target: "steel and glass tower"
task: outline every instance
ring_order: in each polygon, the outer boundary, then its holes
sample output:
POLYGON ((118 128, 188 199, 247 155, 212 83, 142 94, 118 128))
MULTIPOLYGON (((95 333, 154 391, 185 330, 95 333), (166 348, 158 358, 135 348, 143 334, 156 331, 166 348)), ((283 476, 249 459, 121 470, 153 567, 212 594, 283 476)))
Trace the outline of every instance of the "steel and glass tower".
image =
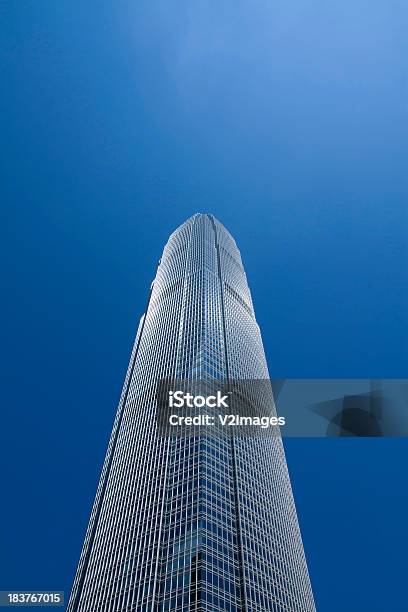
POLYGON ((275 611, 309 612, 315 609, 281 437, 228 435, 219 429, 186 436, 159 436, 157 420, 156 382, 161 379, 268 379, 268 372, 261 337, 239 251, 229 232, 212 215, 196 214, 180 226, 170 237, 164 249, 150 293, 146 310, 139 324, 68 607, 68 612, 183 611, 207 611, 252 612, 275 611))

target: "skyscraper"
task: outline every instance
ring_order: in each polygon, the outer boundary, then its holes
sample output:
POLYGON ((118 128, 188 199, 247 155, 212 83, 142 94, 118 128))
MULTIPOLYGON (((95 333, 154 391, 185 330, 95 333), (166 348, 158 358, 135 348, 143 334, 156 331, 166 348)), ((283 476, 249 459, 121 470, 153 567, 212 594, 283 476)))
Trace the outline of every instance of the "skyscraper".
POLYGON ((248 612, 279 611, 308 612, 315 609, 281 437, 231 435, 219 428, 182 436, 163 436, 158 433, 156 384, 159 379, 268 379, 268 373, 261 337, 239 251, 234 240, 224 227, 211 215, 195 214, 171 235, 161 258, 145 312, 139 324, 68 607, 68 612, 135 611, 162 612, 170 610, 248 612))

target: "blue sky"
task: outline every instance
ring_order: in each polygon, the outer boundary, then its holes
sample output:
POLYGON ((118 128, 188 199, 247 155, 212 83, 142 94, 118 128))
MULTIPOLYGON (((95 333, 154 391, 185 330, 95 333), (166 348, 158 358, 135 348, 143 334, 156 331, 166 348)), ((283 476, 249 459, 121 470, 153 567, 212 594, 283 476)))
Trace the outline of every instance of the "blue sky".
MULTIPOLYGON (((2 177, 0 184, 4 233, 2 241, 4 308, 2 445, 0 451, 5 499, 0 509, 1 529, 0 589, 59 589, 69 591, 134 335, 168 233, 194 212, 213 212, 234 235, 242 253, 273 377, 406 377, 408 361, 407 217, 408 107, 408 9, 405 2, 388 0, 265 2, 129 2, 69 3, 44 0, 20 3, 4 1, 0 7, 1 48, 0 61, 5 87, 0 102, 2 177)), ((407 538, 405 517, 407 510, 406 440, 286 440, 287 456, 319 612, 404 610, 403 576, 407 538)))

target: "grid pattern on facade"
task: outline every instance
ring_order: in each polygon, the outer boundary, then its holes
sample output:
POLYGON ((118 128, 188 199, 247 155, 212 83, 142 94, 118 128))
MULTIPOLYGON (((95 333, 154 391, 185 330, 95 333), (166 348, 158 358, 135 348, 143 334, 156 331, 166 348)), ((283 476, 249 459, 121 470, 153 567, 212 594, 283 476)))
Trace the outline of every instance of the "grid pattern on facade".
POLYGON ((268 373, 261 337, 239 251, 232 237, 212 215, 197 214, 190 218, 171 235, 162 255, 144 316, 139 325, 68 607, 68 612, 183 611, 213 611, 244 612, 277 611, 306 612, 315 610, 299 528, 281 439, 266 437, 246 438, 228 435, 218 428, 211 436, 206 430, 190 436, 162 437, 157 434, 155 391, 157 380, 168 378, 199 380, 266 379, 268 373))

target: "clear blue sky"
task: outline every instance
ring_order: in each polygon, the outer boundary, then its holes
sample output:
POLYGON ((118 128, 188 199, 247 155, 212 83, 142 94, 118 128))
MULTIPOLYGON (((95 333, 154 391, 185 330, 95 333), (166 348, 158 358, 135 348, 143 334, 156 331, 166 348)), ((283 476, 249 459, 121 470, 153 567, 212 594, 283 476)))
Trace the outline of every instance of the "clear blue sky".
MULTIPOLYGON (((60 589, 69 592, 133 338, 162 249, 171 230, 196 211, 214 213, 235 236, 243 256, 273 377, 406 377, 408 372, 408 212, 408 7, 405 0, 210 2, 117 1, 92 3, 43 0, 19 2, 5 0, 0 4, 2 95, 0 100, 2 237, 3 378, 0 457, 3 499, 0 511, 0 589, 60 589)), ((329 440, 286 440, 287 455, 319 612, 405 612, 408 488, 406 440, 329 440)))

